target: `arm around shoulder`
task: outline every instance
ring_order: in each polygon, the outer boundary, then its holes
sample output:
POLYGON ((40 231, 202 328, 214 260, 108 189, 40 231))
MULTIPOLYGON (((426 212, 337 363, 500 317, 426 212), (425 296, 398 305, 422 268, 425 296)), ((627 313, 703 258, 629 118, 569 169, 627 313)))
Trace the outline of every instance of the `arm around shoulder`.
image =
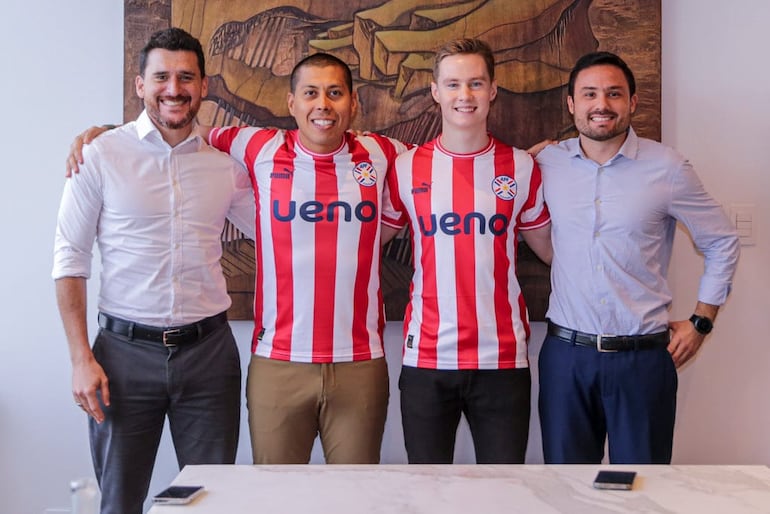
POLYGON ((549 223, 544 226, 530 230, 522 230, 521 233, 524 240, 537 256, 546 264, 550 266, 553 258, 553 249, 551 241, 551 224, 549 223))
POLYGON ((381 245, 385 245, 397 235, 402 229, 400 228, 393 227, 389 225, 383 223, 381 226, 381 245))
POLYGON ((98 136, 107 131, 119 127, 116 125, 104 125, 100 126, 93 126, 76 136, 71 145, 69 153, 66 160, 65 175, 68 179, 74 174, 80 173, 79 165, 83 163, 83 146, 92 142, 98 136))

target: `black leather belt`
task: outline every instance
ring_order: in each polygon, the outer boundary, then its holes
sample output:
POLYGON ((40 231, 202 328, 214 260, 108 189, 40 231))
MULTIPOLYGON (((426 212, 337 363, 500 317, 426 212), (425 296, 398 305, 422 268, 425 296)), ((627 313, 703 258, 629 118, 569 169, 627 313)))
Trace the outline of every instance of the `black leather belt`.
POLYGON ((651 349, 669 345, 670 336, 668 331, 651 334, 630 336, 602 335, 589 334, 568 329, 555 324, 549 321, 548 323, 547 334, 581 346, 591 347, 601 352, 612 352, 651 349))
POLYGON ((226 312, 205 318, 195 323, 173 327, 156 327, 144 325, 119 318, 100 312, 98 316, 99 326, 103 329, 131 339, 136 339, 161 343, 166 346, 175 346, 195 342, 203 338, 227 322, 226 312))

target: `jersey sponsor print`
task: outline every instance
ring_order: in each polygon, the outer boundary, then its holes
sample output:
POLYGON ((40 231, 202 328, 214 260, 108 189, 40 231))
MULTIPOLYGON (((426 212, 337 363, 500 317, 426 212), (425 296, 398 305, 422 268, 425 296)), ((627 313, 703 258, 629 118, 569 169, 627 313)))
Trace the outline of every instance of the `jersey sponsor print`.
POLYGON ((264 357, 301 362, 344 362, 382 357, 383 306, 379 283, 380 237, 380 205, 386 170, 405 145, 383 137, 346 135, 339 149, 330 154, 315 154, 302 147, 296 131, 248 128, 213 129, 210 137, 212 144, 242 162, 250 172, 257 202, 257 219, 254 353, 264 357))
POLYGON ((482 152, 466 155, 454 154, 441 147, 438 139, 400 156, 388 178, 389 188, 383 207, 383 222, 395 227, 411 224, 415 271, 411 286, 411 298, 405 317, 404 365, 443 369, 496 369, 528 366, 526 341, 529 335, 527 312, 516 276, 515 258, 519 231, 539 228, 549 223, 549 214, 543 202, 540 172, 530 156, 495 139, 482 152))

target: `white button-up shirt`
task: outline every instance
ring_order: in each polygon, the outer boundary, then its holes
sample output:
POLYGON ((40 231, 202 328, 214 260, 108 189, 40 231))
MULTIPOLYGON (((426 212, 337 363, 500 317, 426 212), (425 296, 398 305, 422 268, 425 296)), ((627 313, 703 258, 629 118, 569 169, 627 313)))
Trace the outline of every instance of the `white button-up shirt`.
POLYGON ((102 266, 98 309, 109 314, 151 326, 172 326, 190 323, 226 310, 231 305, 220 263, 222 253, 221 234, 226 216, 250 237, 254 237, 254 200, 248 173, 228 156, 210 147, 199 137, 192 136, 173 148, 166 143, 144 111, 137 120, 102 135, 84 149, 84 161, 79 174, 67 181, 60 206, 55 241, 53 277, 90 277, 93 242, 97 240, 102 266))

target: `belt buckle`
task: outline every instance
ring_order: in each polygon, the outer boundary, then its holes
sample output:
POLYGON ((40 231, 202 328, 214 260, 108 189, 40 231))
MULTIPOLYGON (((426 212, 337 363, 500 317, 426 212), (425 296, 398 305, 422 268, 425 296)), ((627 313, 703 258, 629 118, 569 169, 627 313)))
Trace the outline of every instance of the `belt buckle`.
POLYGON ((603 338, 612 338, 617 336, 610 334, 598 334, 596 341, 596 348, 598 352, 605 353, 611 353, 618 352, 618 350, 612 350, 603 348, 602 343, 603 338))
POLYGON ((169 336, 177 336, 183 332, 179 329, 172 329, 168 330, 164 330, 162 334, 162 342, 164 346, 169 347, 173 347, 177 346, 177 344, 168 340, 169 336))

